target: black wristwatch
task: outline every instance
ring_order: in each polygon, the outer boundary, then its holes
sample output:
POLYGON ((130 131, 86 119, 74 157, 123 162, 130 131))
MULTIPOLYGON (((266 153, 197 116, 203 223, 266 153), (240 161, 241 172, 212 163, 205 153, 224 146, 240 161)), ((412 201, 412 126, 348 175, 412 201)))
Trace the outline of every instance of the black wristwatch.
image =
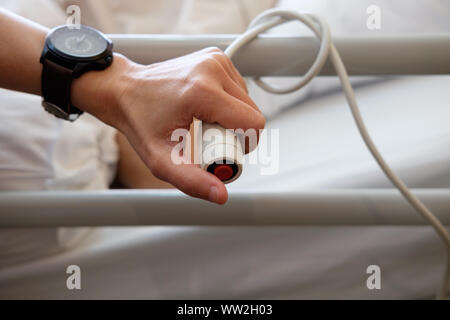
POLYGON ((83 73, 93 70, 102 70, 111 65, 113 57, 112 49, 113 45, 111 41, 104 35, 100 32, 90 27, 84 26, 60 26, 50 31, 46 38, 44 48, 40 60, 43 65, 42 78, 41 83, 43 100, 42 104, 45 110, 59 118, 71 121, 75 120, 84 112, 71 104, 70 98, 71 94, 71 85, 74 78, 80 77, 83 73))

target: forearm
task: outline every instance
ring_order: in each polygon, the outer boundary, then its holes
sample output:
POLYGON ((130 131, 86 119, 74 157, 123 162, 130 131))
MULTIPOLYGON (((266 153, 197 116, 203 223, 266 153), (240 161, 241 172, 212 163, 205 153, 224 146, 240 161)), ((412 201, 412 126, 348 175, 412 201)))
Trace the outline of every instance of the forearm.
MULTIPOLYGON (((0 88, 4 88, 33 94, 41 95, 41 84, 42 66, 40 59, 48 29, 31 21, 0 8, 0 88)), ((71 103, 82 110, 92 114, 107 123, 117 127, 119 123, 118 119, 122 117, 117 101, 125 81, 120 75, 125 75, 127 70, 132 64, 129 60, 122 56, 115 54, 112 66, 103 71, 93 71, 85 73, 79 78, 73 80, 71 90, 71 103)))
POLYGON ((0 87, 34 94, 40 95, 41 91, 41 78, 42 66, 39 60, 44 44, 45 39, 48 29, 42 26, 0 8, 0 87))

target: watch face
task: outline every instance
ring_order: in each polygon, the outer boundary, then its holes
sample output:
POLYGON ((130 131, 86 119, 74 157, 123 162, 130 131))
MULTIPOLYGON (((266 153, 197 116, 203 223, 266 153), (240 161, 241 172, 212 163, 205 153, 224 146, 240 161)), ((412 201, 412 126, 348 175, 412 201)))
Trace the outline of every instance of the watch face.
POLYGON ((75 28, 69 28, 65 26, 54 30, 49 39, 54 48, 58 51, 66 55, 76 58, 86 58, 98 56, 107 49, 108 43, 102 34, 94 29, 87 27, 81 25, 79 29, 75 28))

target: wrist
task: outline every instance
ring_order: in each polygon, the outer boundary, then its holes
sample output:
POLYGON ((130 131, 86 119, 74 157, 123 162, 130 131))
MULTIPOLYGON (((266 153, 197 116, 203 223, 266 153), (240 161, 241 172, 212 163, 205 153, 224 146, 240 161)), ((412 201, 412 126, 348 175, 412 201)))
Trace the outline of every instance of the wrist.
POLYGON ((100 71, 90 71, 84 74, 80 77, 73 80, 71 88, 71 100, 72 104, 82 110, 91 114, 106 123, 117 128, 120 127, 121 122, 124 117, 124 112, 121 102, 121 98, 128 85, 127 77, 130 71, 134 68, 135 64, 127 58, 119 54, 114 54, 113 61, 109 67, 100 71))

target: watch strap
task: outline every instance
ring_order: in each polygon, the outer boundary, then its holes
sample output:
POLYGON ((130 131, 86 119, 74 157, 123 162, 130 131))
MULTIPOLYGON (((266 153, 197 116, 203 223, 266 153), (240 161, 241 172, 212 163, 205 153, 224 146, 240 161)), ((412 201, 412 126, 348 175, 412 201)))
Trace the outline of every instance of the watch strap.
MULTIPOLYGON (((63 112, 55 115, 63 118, 67 118, 67 120, 74 120, 84 112, 70 104, 71 86, 73 79, 72 70, 58 64, 48 59, 43 59, 43 67, 41 83, 42 89, 42 94, 45 103, 50 104, 58 108, 63 112), (61 115, 65 113, 67 116, 61 115)), ((46 111, 50 111, 47 107, 46 111)))

